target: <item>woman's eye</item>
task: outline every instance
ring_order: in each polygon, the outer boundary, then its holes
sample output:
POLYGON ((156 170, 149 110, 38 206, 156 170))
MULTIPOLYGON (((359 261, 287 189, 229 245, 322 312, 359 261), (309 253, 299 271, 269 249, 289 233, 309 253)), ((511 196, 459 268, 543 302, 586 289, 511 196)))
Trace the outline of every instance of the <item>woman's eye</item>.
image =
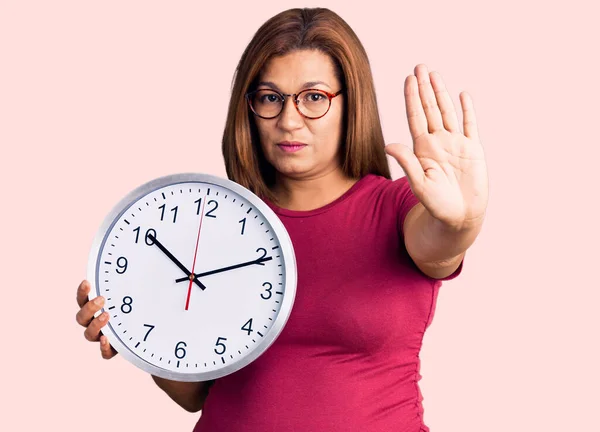
POLYGON ((279 102, 280 98, 276 95, 275 95, 269 94, 271 95, 264 95, 260 97, 260 102, 263 103, 272 103, 279 102))
POLYGON ((307 93, 305 100, 308 102, 319 102, 326 98, 323 94, 319 93, 309 93, 308 95, 307 93))

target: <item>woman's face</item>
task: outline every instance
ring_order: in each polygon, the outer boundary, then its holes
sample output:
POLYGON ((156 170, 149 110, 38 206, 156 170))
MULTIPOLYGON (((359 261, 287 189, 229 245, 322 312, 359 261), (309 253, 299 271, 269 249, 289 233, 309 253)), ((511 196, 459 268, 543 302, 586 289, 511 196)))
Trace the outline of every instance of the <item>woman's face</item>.
MULTIPOLYGON (((282 112, 274 119, 264 119, 254 115, 258 131, 261 145, 266 158, 281 175, 298 179, 317 178, 336 170, 341 169, 340 164, 339 151, 343 134, 343 117, 344 101, 342 94, 332 99, 330 108, 326 115, 318 119, 309 119, 302 116, 297 110, 291 97, 287 98, 282 112), (290 147, 285 147, 282 142, 297 142, 306 144, 296 151, 289 151, 290 147)), ((340 91, 340 83, 335 74, 334 63, 328 55, 316 50, 297 50, 282 56, 272 58, 264 67, 259 77, 258 89, 273 89, 285 94, 293 94, 307 88, 314 88, 333 93, 340 91)))

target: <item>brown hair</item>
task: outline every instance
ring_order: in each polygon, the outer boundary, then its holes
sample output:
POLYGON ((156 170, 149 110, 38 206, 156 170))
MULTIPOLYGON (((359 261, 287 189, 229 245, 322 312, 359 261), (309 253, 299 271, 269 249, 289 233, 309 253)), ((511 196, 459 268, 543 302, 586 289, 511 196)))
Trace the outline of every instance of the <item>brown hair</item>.
POLYGON ((269 188, 275 180, 275 169, 265 158, 261 148, 253 115, 245 99, 245 93, 252 90, 264 65, 273 57, 280 56, 299 49, 315 49, 329 55, 334 62, 345 96, 344 125, 341 153, 343 173, 352 178, 360 178, 369 173, 391 178, 384 148, 384 143, 371 70, 365 50, 355 33, 345 21, 331 10, 324 8, 294 8, 275 15, 260 27, 244 51, 234 74, 232 90, 222 144, 222 148, 227 174, 230 179, 247 188, 260 197, 265 197, 275 202, 275 198, 269 188))

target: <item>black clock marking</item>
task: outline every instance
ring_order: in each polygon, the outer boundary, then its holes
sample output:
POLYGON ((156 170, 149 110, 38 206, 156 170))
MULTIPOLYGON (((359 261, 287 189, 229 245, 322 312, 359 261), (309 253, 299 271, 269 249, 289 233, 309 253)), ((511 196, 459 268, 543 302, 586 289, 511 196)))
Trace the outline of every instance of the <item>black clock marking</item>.
POLYGON ((129 223, 125 218, 124 222, 128 224, 129 225, 130 225, 130 221, 129 223))
POLYGON ((252 208, 251 208, 245 213, 248 214, 252 211, 252 208))
POLYGON ((259 332, 256 333, 262 337, 264 336, 259 332))
POLYGON ((164 193, 165 192, 161 193, 164 200, 165 198, 166 200, 166 195, 165 197, 164 193))
POLYGON ((137 349, 140 344, 140 342, 139 342, 135 345, 135 349, 136 347, 137 349))

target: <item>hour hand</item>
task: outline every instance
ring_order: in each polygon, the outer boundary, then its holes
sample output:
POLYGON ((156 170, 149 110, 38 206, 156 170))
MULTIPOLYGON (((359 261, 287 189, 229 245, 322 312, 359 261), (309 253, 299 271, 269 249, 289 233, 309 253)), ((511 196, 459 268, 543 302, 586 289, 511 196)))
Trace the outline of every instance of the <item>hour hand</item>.
MULTIPOLYGON (((187 276, 181 280, 191 280, 192 274, 178 259, 174 257, 172 253, 165 248, 152 234, 148 234, 147 237, 181 269, 187 276)), ((193 281, 203 290, 207 289, 198 279, 196 275, 193 275, 193 281)))

